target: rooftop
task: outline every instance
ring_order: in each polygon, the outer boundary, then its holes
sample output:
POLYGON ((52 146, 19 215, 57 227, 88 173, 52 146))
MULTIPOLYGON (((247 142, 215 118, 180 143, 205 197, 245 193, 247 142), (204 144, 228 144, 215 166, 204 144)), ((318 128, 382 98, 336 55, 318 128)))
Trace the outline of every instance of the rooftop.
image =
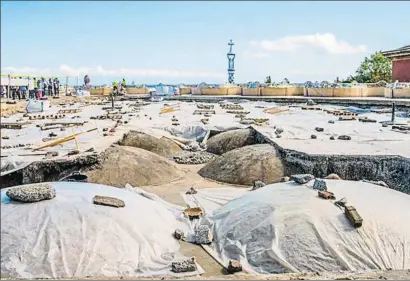
POLYGON ((381 52, 385 57, 390 58, 397 58, 410 57, 410 45, 407 45, 400 48, 388 51, 381 52))

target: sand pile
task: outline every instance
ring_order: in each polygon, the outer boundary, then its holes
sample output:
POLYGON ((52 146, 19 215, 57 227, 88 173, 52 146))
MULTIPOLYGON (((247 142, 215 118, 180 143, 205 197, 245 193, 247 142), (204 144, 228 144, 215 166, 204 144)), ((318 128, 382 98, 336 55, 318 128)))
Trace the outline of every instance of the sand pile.
POLYGON ((246 271, 250 273, 319 272, 361 271, 372 270, 406 270, 410 268, 410 225, 406 222, 410 221, 410 196, 384 187, 368 183, 338 180, 325 180, 329 190, 335 194, 337 201, 345 197, 348 206, 354 206, 363 220, 362 227, 356 228, 350 223, 343 210, 337 207, 332 200, 328 200, 318 197, 318 191, 313 189, 313 181, 303 185, 290 182, 268 185, 254 191, 243 191, 236 189, 212 189, 212 192, 199 190, 190 201, 205 207, 205 212, 211 215, 202 220, 201 224, 210 226, 216 238, 210 247, 214 252, 226 265, 230 259, 238 260, 246 271), (220 207, 211 208, 217 201, 220 207))
MULTIPOLYGON (((188 259, 179 252, 179 242, 171 236, 175 229, 184 226, 166 206, 126 189, 86 183, 55 182, 50 184, 56 192, 54 199, 32 203, 15 202, 6 195, 7 189, 1 190, 1 278, 20 279, 46 279, 67 278, 82 279, 88 277, 98 278, 107 277, 120 279, 126 277, 182 276, 171 272, 173 262, 188 259), (96 196, 121 200, 124 204, 119 208, 94 204, 92 199, 96 196)), ((197 275, 199 271, 188 273, 197 275)))
POLYGON ((254 139, 254 131, 249 128, 243 129, 232 130, 225 132, 219 134, 209 139, 207 143, 207 151, 214 154, 220 155, 231 150, 245 146, 255 144, 254 139))
POLYGON ((234 184, 247 185, 252 185, 255 180, 260 180, 267 184, 270 183, 279 182, 284 175, 284 167, 282 162, 277 153, 276 149, 272 146, 268 144, 261 144, 242 147, 228 152, 210 162, 198 172, 201 176, 222 182, 234 184))
POLYGON ((168 183, 181 178, 185 173, 177 167, 173 162, 158 155, 143 149, 125 146, 115 146, 107 149, 102 156, 102 164, 98 168, 85 172, 89 177, 90 182, 120 187, 124 187, 128 183, 134 186, 155 185, 168 183))
POLYGON ((143 133, 135 131, 130 131, 129 133, 125 134, 123 139, 119 143, 120 145, 140 148, 157 154, 164 157, 168 157, 172 155, 181 151, 182 150, 176 143, 169 139, 165 137, 159 139, 153 136, 143 133))

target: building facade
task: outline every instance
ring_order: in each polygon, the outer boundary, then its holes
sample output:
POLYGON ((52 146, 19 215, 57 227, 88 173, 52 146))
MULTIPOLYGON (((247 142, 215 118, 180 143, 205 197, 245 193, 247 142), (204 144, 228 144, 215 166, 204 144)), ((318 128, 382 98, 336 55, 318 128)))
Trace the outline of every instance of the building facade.
POLYGON ((381 52, 386 57, 391 59, 392 61, 392 71, 393 81, 399 80, 397 81, 402 82, 410 82, 410 45, 409 45, 393 50, 381 52))

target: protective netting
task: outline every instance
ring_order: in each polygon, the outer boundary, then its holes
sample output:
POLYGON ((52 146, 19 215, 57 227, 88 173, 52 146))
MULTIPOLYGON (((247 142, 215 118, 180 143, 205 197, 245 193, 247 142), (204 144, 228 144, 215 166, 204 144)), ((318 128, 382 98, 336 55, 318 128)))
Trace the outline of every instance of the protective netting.
POLYGON ((348 221, 343 211, 330 201, 319 198, 316 191, 311 188, 312 182, 305 185, 298 185, 292 182, 269 185, 255 191, 239 190, 232 188, 199 190, 195 195, 185 195, 186 201, 190 206, 199 206, 204 207, 207 215, 200 224, 212 225, 215 239, 209 250, 214 252, 226 266, 231 258, 240 261, 245 271, 253 273, 270 273, 316 271, 367 270, 410 269, 410 196, 384 187, 362 182, 327 180, 328 189, 335 193, 337 199, 346 198, 349 205, 354 206, 364 220, 362 227, 355 229, 348 221))
MULTIPOLYGON (((182 276, 171 272, 171 262, 186 259, 179 252, 179 244, 172 235, 176 228, 185 229, 188 224, 182 219, 178 219, 180 212, 174 210, 172 205, 166 205, 125 189, 115 188, 96 184, 63 182, 65 183, 50 183, 56 190, 56 197, 50 200, 33 203, 15 203, 6 196, 6 189, 1 190, 1 277, 6 278, 73 278, 96 277, 138 277, 161 276, 182 276), (92 204, 94 195, 110 196, 123 200, 126 207, 118 208, 92 204)), ((199 266, 199 270, 186 275, 195 275, 204 272, 199 266)))

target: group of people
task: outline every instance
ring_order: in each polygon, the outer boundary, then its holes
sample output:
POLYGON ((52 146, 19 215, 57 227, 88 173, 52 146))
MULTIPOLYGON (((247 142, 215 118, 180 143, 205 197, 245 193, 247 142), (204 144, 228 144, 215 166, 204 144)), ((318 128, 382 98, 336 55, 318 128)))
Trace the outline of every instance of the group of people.
POLYGON ((126 82, 124 78, 123 78, 121 82, 115 82, 117 81, 112 82, 114 94, 115 93, 117 94, 122 92, 126 87, 126 82))
MULTIPOLYGON (((14 101, 17 97, 20 101, 22 99, 26 99, 27 91, 27 86, 21 85, 23 86, 10 86, 9 89, 9 97, 11 97, 14 101)), ((6 96, 7 92, 6 86, 2 85, 1 88, 1 97, 2 97, 6 96)))
POLYGON ((42 97, 49 96, 59 96, 60 85, 60 81, 56 78, 52 79, 50 77, 48 81, 43 77, 37 80, 34 77, 34 88, 35 98, 37 99, 41 99, 42 97))

